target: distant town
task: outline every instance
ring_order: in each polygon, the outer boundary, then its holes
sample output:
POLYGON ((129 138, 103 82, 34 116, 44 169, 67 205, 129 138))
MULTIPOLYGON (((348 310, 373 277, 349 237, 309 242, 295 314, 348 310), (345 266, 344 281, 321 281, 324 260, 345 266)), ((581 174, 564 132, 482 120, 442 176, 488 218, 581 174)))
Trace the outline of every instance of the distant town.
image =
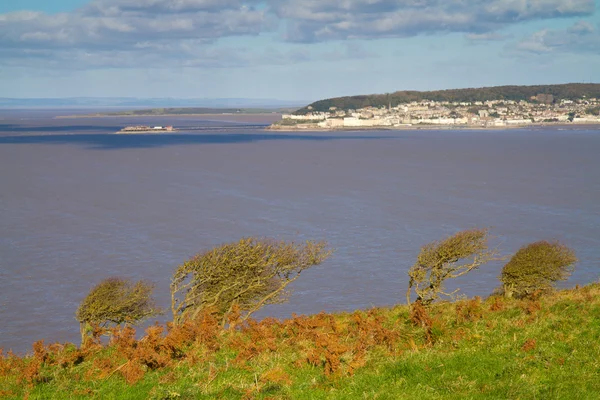
POLYGON ((358 109, 343 110, 333 106, 327 111, 315 111, 308 105, 308 112, 303 115, 283 114, 281 120, 272 125, 270 129, 315 129, 372 128, 372 127, 393 128, 429 126, 430 127, 468 127, 479 128, 512 127, 545 124, 600 124, 600 98, 565 99, 557 100, 550 94, 540 94, 531 97, 529 101, 501 100, 462 102, 422 100, 402 104, 377 107, 370 106, 358 109))

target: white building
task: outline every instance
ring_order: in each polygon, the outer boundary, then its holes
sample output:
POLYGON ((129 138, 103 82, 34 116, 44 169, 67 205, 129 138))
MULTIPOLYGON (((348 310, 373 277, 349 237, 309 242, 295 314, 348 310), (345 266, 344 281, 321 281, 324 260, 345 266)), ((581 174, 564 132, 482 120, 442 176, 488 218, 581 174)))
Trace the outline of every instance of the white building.
POLYGON ((393 122, 383 119, 362 119, 354 117, 347 117, 343 119, 343 127, 361 127, 382 126, 391 126, 393 122))
POLYGON ((324 120, 326 117, 325 113, 310 113, 305 115, 285 114, 282 115, 282 119, 299 120, 324 120))

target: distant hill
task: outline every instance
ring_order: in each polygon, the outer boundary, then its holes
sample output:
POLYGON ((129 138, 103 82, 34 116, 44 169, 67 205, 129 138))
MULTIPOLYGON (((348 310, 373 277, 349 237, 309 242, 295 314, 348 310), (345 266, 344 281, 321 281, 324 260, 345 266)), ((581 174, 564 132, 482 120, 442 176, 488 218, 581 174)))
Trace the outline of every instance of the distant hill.
POLYGON ((313 103, 294 112, 301 115, 311 111, 327 111, 332 107, 345 110, 364 108, 370 106, 379 107, 391 105, 395 106, 399 104, 425 100, 459 102, 471 102, 491 100, 530 100, 530 98, 539 94, 552 94, 555 101, 562 99, 578 99, 583 97, 600 98, 600 84, 569 83, 569 84, 522 86, 504 86, 477 88, 456 89, 432 91, 399 91, 387 94, 376 94, 341 97, 322 100, 313 103))
POLYGON ((190 107, 213 108, 271 108, 298 107, 308 102, 305 101, 294 101, 271 99, 229 98, 202 98, 188 99, 166 98, 101 97, 79 97, 57 98, 6 98, 0 97, 0 108, 85 108, 108 107, 128 108, 149 107, 168 107, 177 108, 190 107))
POLYGON ((218 114, 252 114, 275 113, 286 113, 293 112, 295 108, 218 108, 196 107, 183 107, 181 108, 158 108, 134 110, 128 110, 113 112, 104 112, 92 114, 89 116, 150 116, 173 115, 195 115, 218 114))

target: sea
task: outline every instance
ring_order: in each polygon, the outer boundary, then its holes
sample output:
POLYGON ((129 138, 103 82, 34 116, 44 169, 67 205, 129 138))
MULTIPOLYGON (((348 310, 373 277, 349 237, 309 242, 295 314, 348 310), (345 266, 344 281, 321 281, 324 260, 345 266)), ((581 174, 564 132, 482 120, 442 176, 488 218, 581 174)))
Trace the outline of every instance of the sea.
MULTIPOLYGON (((157 303, 168 310, 170 302, 169 282, 176 267, 199 252, 252 235, 293 241, 326 240, 335 251, 327 261, 302 273, 286 303, 267 306, 255 316, 283 318, 296 314, 354 310, 393 305, 405 301, 408 268, 415 262, 421 246, 464 229, 476 227, 490 228, 490 244, 507 256, 535 240, 558 240, 575 249, 579 261, 570 279, 558 286, 566 288, 598 281, 600 273, 600 135, 599 127, 538 127, 504 130, 403 130, 312 132, 308 131, 282 132, 264 130, 279 114, 158 117, 89 117, 55 118, 62 115, 83 114, 82 110, 0 110, 0 348, 23 354, 31 351, 32 342, 79 342, 79 331, 74 311, 93 285, 110 276, 153 282, 157 303), (113 133, 128 125, 174 125, 177 133, 117 135, 113 133)), ((494 262, 448 284, 450 291, 458 287, 463 296, 489 296, 497 286, 503 262, 494 262)), ((147 323, 168 321, 169 312, 147 323)))

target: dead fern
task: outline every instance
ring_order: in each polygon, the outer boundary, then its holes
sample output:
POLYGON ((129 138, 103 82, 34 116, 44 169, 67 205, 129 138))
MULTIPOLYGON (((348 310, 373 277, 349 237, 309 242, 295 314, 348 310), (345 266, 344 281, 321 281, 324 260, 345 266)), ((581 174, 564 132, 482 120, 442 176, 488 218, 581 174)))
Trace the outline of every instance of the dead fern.
POLYGON ((481 297, 475 297, 475 298, 468 300, 463 301, 456 303, 455 307, 456 311, 456 319, 458 323, 472 322, 477 321, 483 317, 483 310, 481 306, 481 297))

